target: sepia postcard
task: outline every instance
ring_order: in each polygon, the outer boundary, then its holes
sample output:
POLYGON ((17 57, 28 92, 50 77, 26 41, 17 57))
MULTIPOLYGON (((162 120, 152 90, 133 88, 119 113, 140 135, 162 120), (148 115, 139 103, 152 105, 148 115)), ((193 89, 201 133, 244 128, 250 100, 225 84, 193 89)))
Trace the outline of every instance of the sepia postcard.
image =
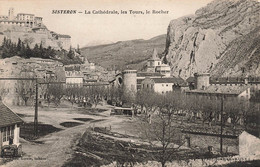
POLYGON ((0 167, 145 167, 253 167, 260 166, 260 0, 254 0, 95 0, 0 0, 0 167))

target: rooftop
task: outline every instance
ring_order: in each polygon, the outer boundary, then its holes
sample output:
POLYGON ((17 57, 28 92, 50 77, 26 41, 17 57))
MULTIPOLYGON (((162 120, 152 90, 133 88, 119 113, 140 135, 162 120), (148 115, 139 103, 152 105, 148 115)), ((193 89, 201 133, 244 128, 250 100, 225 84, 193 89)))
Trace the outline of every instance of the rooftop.
POLYGON ((195 82, 195 77, 190 77, 185 80, 189 83, 195 82))
POLYGON ((70 35, 58 34, 58 37, 63 38, 71 38, 71 36, 70 35))
POLYGON ((155 76, 162 77, 165 76, 159 73, 145 72, 138 72, 137 75, 137 77, 148 77, 155 76))
POLYGON ((80 66, 68 66, 70 67, 65 67, 65 71, 80 71, 80 66))
POLYGON ((194 90, 188 91, 186 92, 192 93, 209 94, 219 94, 234 95, 238 95, 247 89, 251 87, 250 85, 232 85, 234 86, 226 85, 210 85, 209 87, 204 90, 194 90))
POLYGON ((176 77, 172 77, 170 78, 152 78, 152 80, 156 83, 173 83, 178 84, 182 86, 186 85, 185 82, 182 78, 176 77))
POLYGON ((4 105, 1 100, 0 103, 0 127, 4 127, 16 124, 18 123, 22 123, 23 121, 20 117, 5 105, 4 105))

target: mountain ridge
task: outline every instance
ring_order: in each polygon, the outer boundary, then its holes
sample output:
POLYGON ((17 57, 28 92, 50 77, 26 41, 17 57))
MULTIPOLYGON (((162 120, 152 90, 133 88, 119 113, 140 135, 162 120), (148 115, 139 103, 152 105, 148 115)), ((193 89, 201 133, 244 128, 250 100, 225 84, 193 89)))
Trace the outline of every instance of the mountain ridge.
POLYGON ((165 47, 166 34, 162 34, 147 40, 142 39, 138 39, 123 41, 118 41, 114 43, 102 45, 86 47, 81 48, 81 53, 91 62, 93 62, 106 68, 116 70, 114 69, 122 70, 127 68, 131 68, 141 70, 145 64, 147 59, 151 57, 153 49, 156 48, 160 54, 164 51, 165 47))

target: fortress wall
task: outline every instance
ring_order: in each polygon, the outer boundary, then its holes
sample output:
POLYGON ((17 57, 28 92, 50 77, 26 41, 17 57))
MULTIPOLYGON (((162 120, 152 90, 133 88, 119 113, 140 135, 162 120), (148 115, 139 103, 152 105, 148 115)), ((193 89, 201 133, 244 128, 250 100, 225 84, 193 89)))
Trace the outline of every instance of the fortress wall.
MULTIPOLYGON (((23 41, 27 41, 28 42, 30 47, 33 48, 35 45, 36 44, 40 45, 42 42, 43 47, 48 48, 46 47, 50 46, 55 49, 60 49, 60 47, 61 47, 66 50, 69 50, 70 46, 70 39, 67 39, 57 40, 53 38, 50 38, 50 35, 46 32, 37 33, 27 32, 15 31, 10 32, 4 33, 7 38, 10 39, 12 40, 10 41, 17 43, 19 38, 23 41)), ((1 38, 0 36, 0 40, 1 42, 1 38)), ((4 39, 4 36, 3 37, 4 39)))
POLYGON ((61 43, 63 49, 68 50, 70 49, 71 43, 71 39, 69 38, 60 38, 59 40, 61 43))

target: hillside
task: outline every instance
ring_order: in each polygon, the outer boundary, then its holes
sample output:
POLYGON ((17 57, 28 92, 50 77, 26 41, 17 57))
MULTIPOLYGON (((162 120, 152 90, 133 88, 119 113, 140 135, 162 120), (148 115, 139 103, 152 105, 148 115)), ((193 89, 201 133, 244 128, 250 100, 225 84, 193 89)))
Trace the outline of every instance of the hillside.
POLYGON ((111 44, 102 45, 82 48, 81 51, 82 55, 86 56, 88 60, 102 66, 103 67, 111 69, 119 69, 121 70, 127 68, 132 68, 140 70, 143 66, 147 59, 151 57, 153 49, 156 48, 158 52, 158 53, 162 53, 164 51, 165 47, 166 35, 161 35, 155 37, 148 40, 136 39, 138 40, 121 41, 111 44))
POLYGON ((253 75, 253 76, 260 75, 259 71, 260 37, 260 3, 255 1, 247 0, 215 0, 204 7, 196 11, 195 15, 186 16, 178 19, 172 20, 169 25, 167 33, 166 47, 165 52, 168 63, 170 64, 174 75, 179 75, 184 78, 191 76, 196 72, 208 72, 215 76, 230 76, 253 75))

